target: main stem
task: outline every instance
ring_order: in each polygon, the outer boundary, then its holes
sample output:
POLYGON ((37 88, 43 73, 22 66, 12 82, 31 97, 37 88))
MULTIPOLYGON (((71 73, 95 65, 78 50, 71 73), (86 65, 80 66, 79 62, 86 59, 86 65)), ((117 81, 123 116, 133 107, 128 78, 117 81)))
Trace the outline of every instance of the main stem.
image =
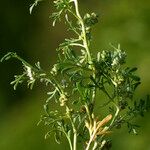
MULTIPOLYGON (((73 133, 73 143, 74 144, 68 143, 72 145, 72 148, 70 145, 71 150, 77 150, 77 130, 74 123, 70 114, 68 114, 69 119, 72 127, 73 133)), ((66 110, 70 110, 68 106, 66 104, 66 110)), ((70 143, 70 140, 69 141, 70 143)))
POLYGON ((78 0, 73 0, 75 5, 76 14, 78 18, 82 28, 82 32, 83 36, 82 34, 83 38, 83 44, 86 50, 88 57, 89 64, 90 63, 92 63, 92 60, 90 52, 88 45, 88 41, 87 40, 85 27, 84 22, 80 14, 78 4, 78 0))
POLYGON ((73 150, 77 150, 77 131, 76 130, 72 132, 74 132, 73 147, 73 150))
MULTIPOLYGON (((93 65, 91 55, 88 44, 88 40, 87 39, 85 25, 83 20, 80 14, 78 4, 78 0, 73 0, 75 5, 76 14, 81 25, 82 31, 82 35, 80 36, 83 36, 83 44, 88 56, 88 62, 90 65, 90 67, 93 71, 93 77, 95 80, 96 75, 95 74, 95 67, 93 65)), ((92 100, 93 105, 95 101, 96 92, 96 88, 93 89, 92 100)))
MULTIPOLYGON (((76 13, 77 16, 81 25, 82 30, 82 34, 81 35, 83 38, 83 44, 87 53, 88 57, 88 62, 90 65, 90 69, 94 70, 93 71, 93 76, 94 80, 96 76, 95 73, 95 67, 93 65, 91 56, 88 44, 87 36, 86 35, 86 31, 85 27, 84 22, 80 14, 78 4, 78 0, 74 0, 75 7, 76 13)), ((96 88, 94 88, 92 94, 92 99, 91 101, 93 105, 95 101, 96 92, 96 88)), ((88 150, 90 147, 92 140, 91 138, 90 141, 91 142, 89 142, 87 147, 86 150, 88 150)), ((89 114, 89 118, 91 124, 92 122, 90 114, 90 111, 89 114)), ((88 107, 87 110, 89 110, 88 107)))
MULTIPOLYGON (((91 54, 89 48, 88 42, 86 34, 86 30, 84 22, 80 14, 78 4, 78 0, 73 0, 75 7, 76 14, 77 18, 79 21, 81 26, 82 32, 81 31, 81 36, 83 40, 83 45, 87 53, 88 61, 90 69, 94 70, 93 71, 93 76, 94 80, 96 76, 95 73, 95 68, 93 64, 91 54)), ((76 128, 72 127, 74 128, 73 130, 74 133, 73 150, 76 150, 77 139, 77 135, 76 130, 74 130, 76 128)), ((92 94, 93 92, 92 96, 92 100, 90 101, 94 104, 96 93, 96 88, 94 88, 92 94)), ((87 150, 89 149, 93 138, 91 139, 90 140, 90 141, 86 149, 87 150)), ((90 117, 91 113, 89 111, 89 118, 91 123, 92 123, 91 116, 90 117)), ((89 110, 89 108, 86 109, 89 110)), ((95 149, 94 147, 93 149, 95 149)))
POLYGON ((120 110, 118 106, 114 103, 114 104, 116 108, 116 112, 109 126, 110 128, 112 126, 119 113, 120 110))

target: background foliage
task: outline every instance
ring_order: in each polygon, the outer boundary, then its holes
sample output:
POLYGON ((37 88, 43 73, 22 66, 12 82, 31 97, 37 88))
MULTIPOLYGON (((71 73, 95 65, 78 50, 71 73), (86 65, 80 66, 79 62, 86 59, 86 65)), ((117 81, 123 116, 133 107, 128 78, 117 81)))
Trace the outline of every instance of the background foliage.
MULTIPOLYGON (((127 64, 138 67, 139 68, 138 73, 142 80, 142 84, 137 91, 136 97, 143 96, 149 93, 149 87, 150 75, 149 68, 150 62, 149 58, 150 54, 150 43, 149 45, 150 37, 150 33, 149 29, 150 23, 150 11, 149 13, 150 3, 148 0, 143 1, 137 0, 104 0, 81 0, 81 4, 84 12, 90 12, 94 11, 98 13, 100 18, 100 21, 94 29, 93 40, 93 50, 102 50, 109 49, 109 43, 117 44, 120 43, 122 48, 128 53, 127 61, 128 60, 127 64)), ((0 57, 9 51, 15 51, 27 60, 32 63, 39 61, 44 68, 48 70, 55 61, 55 50, 67 35, 69 38, 69 33, 66 32, 64 23, 59 24, 54 28, 51 27, 52 21, 48 18, 53 9, 52 6, 52 1, 47 1, 43 2, 34 10, 32 15, 29 14, 29 5, 33 2, 29 0, 6 0, 1 2, 0 7, 0 16, 1 20, 0 27, 0 57)), ((19 73, 21 65, 12 60, 11 60, 0 65, 1 70, 0 79, 0 124, 0 149, 5 150, 29 150, 33 149, 40 150, 42 149, 47 150, 53 148, 58 149, 62 149, 62 145, 54 145, 51 139, 44 140, 44 128, 36 125, 40 117, 42 106, 46 98, 47 89, 43 89, 41 84, 37 84, 37 87, 31 91, 20 86, 17 91, 13 91, 13 89, 8 83, 13 80, 13 75, 19 73)), ((141 126, 139 135, 135 136, 130 135, 122 130, 113 133, 113 150, 125 149, 132 150, 143 150, 141 149, 150 150, 149 137, 150 132, 149 125, 150 127, 149 114, 147 113, 145 118, 138 118, 139 123, 141 126)), ((64 146, 65 150, 68 148, 64 146)))

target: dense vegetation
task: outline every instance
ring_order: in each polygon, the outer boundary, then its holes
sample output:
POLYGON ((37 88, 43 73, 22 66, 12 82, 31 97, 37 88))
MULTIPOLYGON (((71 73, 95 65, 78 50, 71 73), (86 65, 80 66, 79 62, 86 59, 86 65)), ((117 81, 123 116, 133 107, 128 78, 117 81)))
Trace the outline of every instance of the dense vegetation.
MULTIPOLYGON (((95 44, 94 47, 96 47, 95 44)), ((143 56, 144 54, 142 54, 143 56)), ((138 56, 136 56, 138 58, 138 56)), ((108 25, 111 26, 111 25, 108 25)), ((116 29, 119 30, 119 29, 116 29)), ((101 42, 101 39, 100 39, 101 42)), ((135 49, 138 50, 138 49, 135 49)), ((107 28, 105 27, 107 29, 107 28)), ((110 32, 110 30, 109 31, 110 32)), ((135 39, 133 38, 135 40, 135 39)), ((102 41, 103 41, 104 39, 102 41)), ((126 40, 125 41, 126 42, 126 40)), ((131 47, 129 46, 129 47, 131 47)), ((121 14, 120 14, 121 15, 121 14)), ((108 20, 109 20, 109 19, 108 20)), ((122 32, 123 32, 123 31, 122 32)), ((116 34, 117 35, 117 34, 116 34)), ((98 39, 98 38, 97 38, 98 39)), ((115 39, 114 40, 115 40, 115 39)), ((97 41, 98 41, 98 40, 97 41)), ((105 43, 105 42, 104 43, 105 43)), ((108 43, 107 43, 108 44, 108 43)), ((98 46, 97 46, 98 47, 98 46)), ((19 112, 19 111, 18 112, 19 112)), ((33 118, 32 119, 33 119, 33 118)))

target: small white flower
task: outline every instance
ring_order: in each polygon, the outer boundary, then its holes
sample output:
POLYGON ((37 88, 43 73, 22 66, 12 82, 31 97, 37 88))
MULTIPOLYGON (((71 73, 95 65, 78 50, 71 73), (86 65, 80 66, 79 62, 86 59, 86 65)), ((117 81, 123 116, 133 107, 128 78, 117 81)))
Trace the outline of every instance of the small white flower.
POLYGON ((58 64, 54 64, 53 68, 51 70, 51 74, 56 75, 57 75, 58 71, 58 64))
POLYGON ((30 80, 34 80, 32 72, 31 67, 27 66, 24 67, 26 67, 27 75, 30 79, 30 80))
POLYGON ((111 65, 114 66, 118 65, 119 61, 117 56, 116 59, 115 57, 111 65))

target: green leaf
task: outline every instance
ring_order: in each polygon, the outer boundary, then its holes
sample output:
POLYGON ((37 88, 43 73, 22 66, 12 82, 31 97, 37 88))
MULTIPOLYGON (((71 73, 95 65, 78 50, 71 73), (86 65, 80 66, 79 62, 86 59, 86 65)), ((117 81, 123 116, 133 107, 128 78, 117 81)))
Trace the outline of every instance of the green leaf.
POLYGON ((62 13, 63 12, 56 12, 52 13, 53 14, 49 17, 51 18, 55 21, 53 21, 53 25, 54 27, 56 23, 59 19, 59 22, 61 20, 60 17, 62 13))
POLYGON ((55 140, 59 145, 61 142, 62 133, 60 131, 56 131, 54 134, 55 140))
POLYGON ((136 135, 139 134, 137 132, 137 128, 141 127, 140 126, 135 124, 133 124, 129 122, 127 122, 127 126, 129 130, 129 131, 127 132, 132 133, 136 135))
POLYGON ((45 139, 48 139, 46 138, 50 137, 50 135, 52 131, 50 131, 45 134, 45 139))
POLYGON ((2 57, 0 61, 2 62, 8 60, 13 57, 16 57, 18 55, 16 53, 12 52, 8 52, 7 54, 2 57))
POLYGON ((45 113, 49 116, 49 109, 48 104, 46 104, 43 106, 44 108, 45 113))
POLYGON ((30 88, 32 90, 35 83, 35 79, 31 80, 28 80, 28 88, 30 88))
POLYGON ((84 22, 87 27, 89 27, 95 25, 97 22, 98 24, 98 15, 94 13, 89 14, 87 13, 84 17, 84 22))
POLYGON ((50 95, 48 99, 46 101, 47 104, 55 95, 57 91, 57 89, 53 90, 55 91, 49 92, 46 94, 50 95))
POLYGON ((16 75, 14 76, 15 78, 16 79, 9 84, 14 85, 14 89, 15 91, 18 85, 19 84, 20 84, 25 80, 25 76, 26 74, 25 73, 21 75, 16 75))
POLYGON ((131 78, 136 81, 140 81, 140 77, 137 76, 132 74, 133 75, 130 75, 131 78))
POLYGON ((135 66, 133 69, 132 67, 129 71, 129 72, 133 72, 137 71, 137 68, 135 66))
POLYGON ((29 10, 30 14, 32 14, 33 8, 38 5, 39 1, 40 2, 44 0, 34 0, 36 1, 32 4, 30 6, 29 10))
POLYGON ((71 103, 74 105, 78 104, 79 102, 79 100, 75 100, 71 103))
POLYGON ((142 82, 137 82, 133 84, 134 88, 134 91, 141 83, 142 82))
POLYGON ((40 62, 38 61, 39 62, 35 63, 35 65, 40 71, 41 69, 40 62))
POLYGON ((71 138, 71 131, 70 129, 67 133, 68 137, 71 138))

